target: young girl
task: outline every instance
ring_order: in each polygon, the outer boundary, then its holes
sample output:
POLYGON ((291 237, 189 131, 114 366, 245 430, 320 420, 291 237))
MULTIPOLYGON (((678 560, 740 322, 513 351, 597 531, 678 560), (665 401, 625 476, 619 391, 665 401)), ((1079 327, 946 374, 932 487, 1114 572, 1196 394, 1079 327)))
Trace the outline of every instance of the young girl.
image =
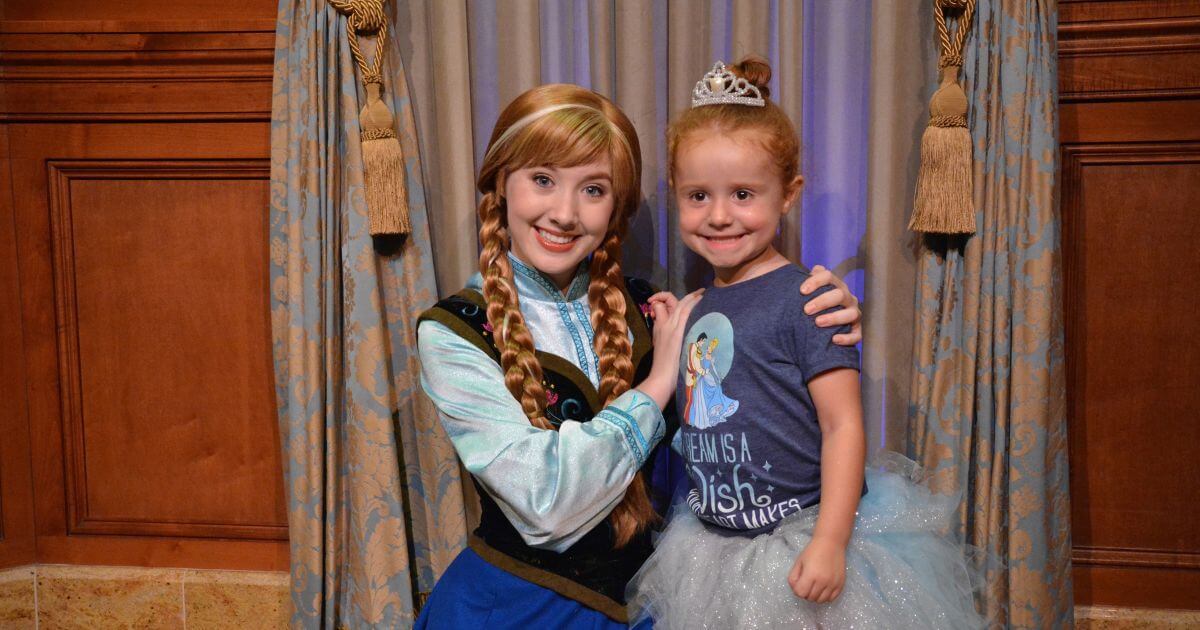
POLYGON ((678 207, 682 241, 714 266, 715 282, 689 316, 678 398, 700 422, 684 422, 679 442, 692 486, 630 590, 632 607, 661 628, 967 628, 980 626, 960 549, 937 534, 954 505, 910 481, 915 465, 899 456, 884 470, 864 471, 865 444, 855 348, 832 344, 833 330, 818 328, 805 313, 811 299, 797 291, 809 272, 785 259, 772 245, 779 223, 801 192, 796 134, 786 115, 766 97, 771 68, 754 56, 727 71, 720 63, 695 86, 692 108, 671 127, 668 137, 671 181, 678 207), (708 405, 706 378, 719 384, 714 405, 708 405))
MULTIPOLYGON (((469 543, 437 583, 416 624, 419 628, 625 627, 625 584, 650 553, 648 526, 656 520, 641 471, 658 459, 652 451, 668 430, 662 412, 674 393, 684 321, 696 297, 649 302, 648 284, 623 279, 620 266, 621 241, 639 200, 641 159, 637 137, 627 117, 607 99, 575 85, 546 85, 522 94, 502 112, 493 132, 479 175, 480 269, 465 289, 422 314, 418 330, 423 385, 480 496, 481 520, 469 543)), ((846 292, 847 307, 857 302, 846 292)))

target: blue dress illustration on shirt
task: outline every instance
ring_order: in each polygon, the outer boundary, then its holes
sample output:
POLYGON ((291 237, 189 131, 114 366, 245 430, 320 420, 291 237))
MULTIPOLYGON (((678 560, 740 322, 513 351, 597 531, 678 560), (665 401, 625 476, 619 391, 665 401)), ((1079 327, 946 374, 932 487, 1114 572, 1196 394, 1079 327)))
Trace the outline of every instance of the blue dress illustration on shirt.
POLYGON ((721 378, 712 359, 712 353, 718 343, 717 339, 708 340, 704 334, 690 346, 688 354, 689 358, 687 369, 689 373, 690 395, 687 402, 686 423, 696 429, 710 428, 727 420, 739 408, 739 401, 730 398, 724 394, 721 384, 721 378))

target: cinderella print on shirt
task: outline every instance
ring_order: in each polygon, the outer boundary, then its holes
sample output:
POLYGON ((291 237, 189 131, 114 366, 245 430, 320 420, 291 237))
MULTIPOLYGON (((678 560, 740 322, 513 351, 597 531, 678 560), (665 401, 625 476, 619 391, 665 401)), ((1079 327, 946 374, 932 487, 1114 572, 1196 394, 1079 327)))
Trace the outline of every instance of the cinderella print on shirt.
POLYGON ((725 395, 721 383, 731 367, 734 351, 734 340, 732 324, 723 314, 714 312, 706 315, 698 320, 691 326, 685 339, 684 354, 680 362, 685 384, 685 402, 682 418, 683 423, 697 429, 706 429, 723 423, 738 410, 739 402, 725 395))

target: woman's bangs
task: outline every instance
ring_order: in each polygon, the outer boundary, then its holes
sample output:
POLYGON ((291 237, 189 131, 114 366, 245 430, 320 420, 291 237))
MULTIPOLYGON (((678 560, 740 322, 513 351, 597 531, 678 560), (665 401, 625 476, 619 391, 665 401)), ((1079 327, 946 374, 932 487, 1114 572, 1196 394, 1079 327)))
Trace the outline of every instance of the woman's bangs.
POLYGON ((617 152, 615 145, 619 143, 607 121, 600 116, 568 110, 553 113, 531 124, 515 143, 513 161, 517 168, 548 165, 572 167, 608 160, 612 162, 617 152))

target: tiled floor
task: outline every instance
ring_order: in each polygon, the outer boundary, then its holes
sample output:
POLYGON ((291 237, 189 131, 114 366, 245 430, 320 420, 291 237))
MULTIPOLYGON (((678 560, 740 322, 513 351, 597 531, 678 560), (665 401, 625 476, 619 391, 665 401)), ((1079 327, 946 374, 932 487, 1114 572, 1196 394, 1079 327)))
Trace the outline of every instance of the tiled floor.
MULTIPOLYGON (((91 630, 97 628, 211 629, 271 629, 287 627, 288 574, 284 573, 42 565, 0 571, 0 630, 91 630)), ((1200 611, 1174 611, 1077 606, 1075 627, 1079 630, 1146 630, 1200 628, 1200 611)))
POLYGON ((288 577, 286 573, 40 565, 0 571, 0 630, 64 630, 104 628, 207 629, 231 628, 262 629, 287 627, 288 577))

